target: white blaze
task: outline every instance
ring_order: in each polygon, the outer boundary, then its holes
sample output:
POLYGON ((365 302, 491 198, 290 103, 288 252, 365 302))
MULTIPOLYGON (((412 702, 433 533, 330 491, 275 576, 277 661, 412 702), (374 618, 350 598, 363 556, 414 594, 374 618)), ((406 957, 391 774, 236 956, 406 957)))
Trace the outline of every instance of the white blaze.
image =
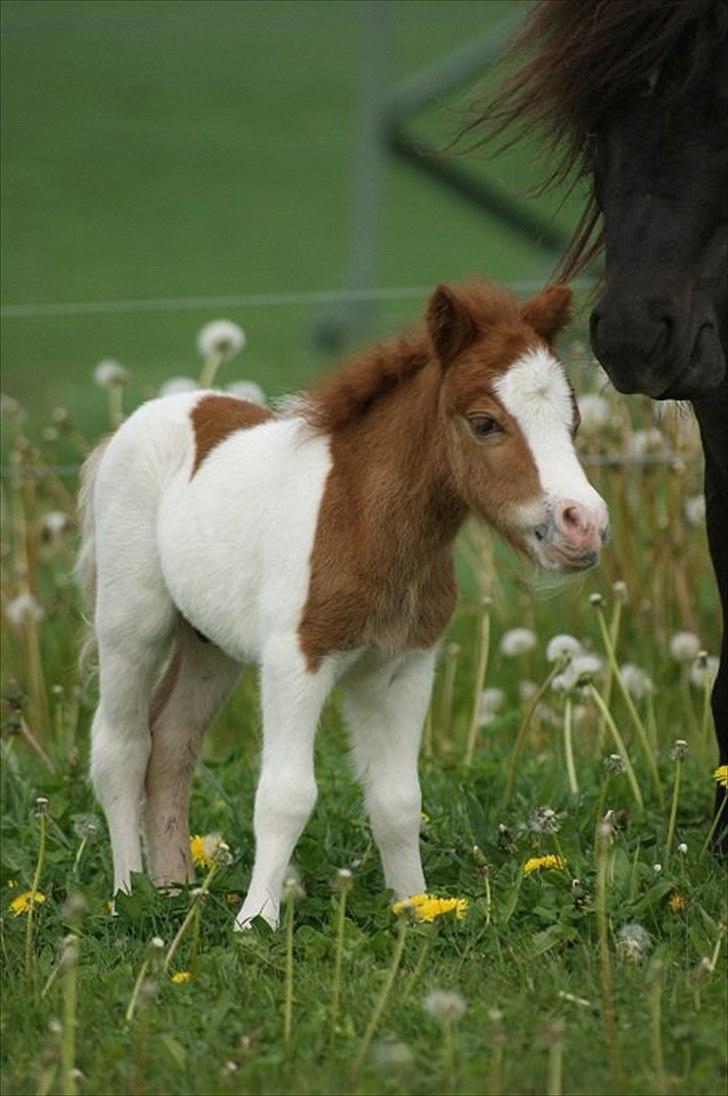
POLYGON ((605 512, 605 503, 589 483, 578 460, 572 440, 573 410, 571 392, 561 365, 544 347, 529 351, 516 361, 494 384, 495 392, 507 411, 518 423, 532 454, 544 492, 556 500, 571 499, 586 507, 605 512))

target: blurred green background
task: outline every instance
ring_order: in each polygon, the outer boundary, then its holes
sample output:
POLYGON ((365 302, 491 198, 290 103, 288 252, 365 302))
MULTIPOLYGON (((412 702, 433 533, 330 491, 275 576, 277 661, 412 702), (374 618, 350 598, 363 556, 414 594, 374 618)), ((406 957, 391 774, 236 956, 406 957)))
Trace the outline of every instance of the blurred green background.
MULTIPOLYGON (((203 321, 231 317, 246 329, 249 347, 219 377, 221 384, 242 377, 257 380, 272 397, 298 387, 332 361, 312 335, 337 309, 319 303, 232 307, 205 303, 193 309, 105 311, 89 315, 14 315, 14 306, 240 296, 348 289, 356 263, 355 225, 361 194, 362 81, 373 6, 377 24, 376 69, 382 95, 524 10, 524 4, 497 0, 278 0, 7 0, 3 5, 3 390, 17 398, 40 426, 56 405, 66 406, 83 431, 92 435, 106 424, 105 396, 90 380, 98 360, 112 356, 130 369, 134 381, 124 399, 129 407, 172 375, 197 375, 195 335, 203 321)), ((544 281, 558 258, 386 155, 377 194, 371 284, 387 287, 424 287, 479 272, 513 283, 544 281)), ((550 217, 558 200, 527 197, 543 164, 537 146, 502 155, 469 157, 469 167, 550 217)), ((479 89, 475 78, 428 109, 411 127, 437 145, 452 138, 479 89)), ((355 335, 358 343, 416 319, 423 300, 410 298, 381 303, 355 335)), ((556 213, 556 223, 568 230, 577 216, 573 199, 556 213)))

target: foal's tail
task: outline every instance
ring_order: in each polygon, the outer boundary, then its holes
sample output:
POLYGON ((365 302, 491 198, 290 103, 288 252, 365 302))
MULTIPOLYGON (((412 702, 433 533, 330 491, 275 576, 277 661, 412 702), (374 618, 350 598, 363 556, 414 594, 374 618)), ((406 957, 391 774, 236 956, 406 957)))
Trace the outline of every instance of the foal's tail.
POLYGON ((96 480, 101 462, 111 439, 111 435, 102 440, 91 452, 84 463, 81 474, 78 504, 81 539, 75 570, 76 579, 86 606, 86 634, 80 650, 79 663, 82 670, 87 670, 89 662, 96 648, 96 639, 93 621, 96 589, 96 558, 95 507, 94 500, 96 480))

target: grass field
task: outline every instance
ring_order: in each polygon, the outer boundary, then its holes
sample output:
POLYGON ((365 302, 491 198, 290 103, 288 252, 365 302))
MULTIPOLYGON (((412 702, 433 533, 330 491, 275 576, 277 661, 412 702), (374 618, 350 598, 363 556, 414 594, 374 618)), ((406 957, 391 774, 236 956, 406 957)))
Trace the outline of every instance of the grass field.
MULTIPOLYGON (((220 310, 7 318, 3 326, 4 391, 12 397, 3 414, 2 575, 3 601, 2 865, 0 869, 3 1093, 659 1093, 715 1094, 725 1090, 726 904, 724 867, 705 849, 715 788, 712 732, 696 650, 718 651, 718 608, 700 516, 701 463, 691 420, 675 414, 657 423, 649 402, 603 393, 608 413, 582 429, 579 444, 593 482, 610 504, 614 536, 598 569, 583 580, 547 587, 483 531, 468 530, 458 545, 461 602, 445 640, 422 759, 424 863, 432 892, 468 901, 462 920, 449 913, 429 924, 393 914, 348 756, 335 696, 325 712, 317 746, 318 806, 295 855, 304 890, 283 930, 230 931, 252 861, 252 803, 260 735, 257 684, 251 667, 211 733, 192 789, 192 832, 223 835, 233 861, 213 872, 206 895, 157 893, 141 877, 110 915, 111 865, 107 834, 87 781, 88 731, 96 690, 76 669, 83 613, 70 575, 77 543, 74 478, 39 473, 50 466, 76 462, 108 426, 107 393, 90 379, 99 358, 118 357, 133 374, 123 396, 127 412, 171 375, 197 376, 196 330, 220 310), (548 642, 567 632, 601 660, 593 685, 531 697, 549 675, 548 642), (635 663, 647 676, 609 671, 601 614, 621 665, 635 663), (534 634, 533 648, 510 657, 508 632, 518 626, 534 634), (608 759, 621 748, 633 769, 620 775, 608 759), (678 738, 689 743, 684 761, 671 757, 678 738), (343 908, 340 869, 353 873, 343 908), (30 909, 21 897, 35 889, 43 896, 30 909), (163 959, 186 925, 167 970, 163 959), (526 873, 529 859, 555 857, 526 873)), ((4 4, 5 247, 4 305, 206 296, 341 288, 347 286, 361 8, 348 3, 55 3, 4 4)), ((550 266, 543 252, 471 213, 402 168, 389 164, 385 176, 378 283, 387 286, 426 285, 482 268, 504 280, 539 280, 550 266)), ((325 363, 310 338, 320 307, 224 309, 247 329, 248 346, 219 376, 254 379, 272 396, 301 385, 325 363)), ((487 28, 512 4, 386 2, 390 82, 396 83, 487 28)), ((603 380, 570 337, 562 347, 580 397, 601 392, 603 380)), ((513 155, 477 169, 524 188, 535 172, 526 155, 513 155)), ((419 300, 383 304, 370 334, 414 320, 419 300)), ((433 134, 447 129, 450 115, 436 109, 421 122, 433 134)))

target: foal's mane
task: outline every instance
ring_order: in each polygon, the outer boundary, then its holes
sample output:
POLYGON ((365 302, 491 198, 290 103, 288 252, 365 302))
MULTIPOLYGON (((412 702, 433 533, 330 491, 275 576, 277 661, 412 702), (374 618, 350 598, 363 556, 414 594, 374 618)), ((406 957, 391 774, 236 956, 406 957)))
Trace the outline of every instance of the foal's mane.
MULTIPOLYGON (((316 433, 329 434, 348 425, 365 414, 377 400, 413 379, 433 358, 434 351, 427 326, 423 324, 407 333, 362 351, 341 368, 325 376, 300 398, 294 401, 293 410, 302 415, 316 433)), ((482 278, 457 287, 457 297, 477 327, 485 327, 504 322, 522 322, 520 304, 510 292, 482 278)))
MULTIPOLYGON (((477 134, 476 148, 509 132, 501 146, 506 149, 538 128, 545 136, 549 150, 556 155, 553 169, 543 182, 542 189, 586 175, 590 171, 589 136, 599 118, 628 97, 645 89, 649 76, 674 58, 680 58, 680 75, 666 94, 666 105, 691 91, 713 62, 717 45, 725 40, 728 27, 728 5, 725 0, 538 0, 507 52, 506 63, 516 66, 484 104, 478 105, 460 135, 477 134)), ((602 249, 603 235, 598 231, 599 211, 592 193, 556 277, 567 281, 587 265, 602 249)))

